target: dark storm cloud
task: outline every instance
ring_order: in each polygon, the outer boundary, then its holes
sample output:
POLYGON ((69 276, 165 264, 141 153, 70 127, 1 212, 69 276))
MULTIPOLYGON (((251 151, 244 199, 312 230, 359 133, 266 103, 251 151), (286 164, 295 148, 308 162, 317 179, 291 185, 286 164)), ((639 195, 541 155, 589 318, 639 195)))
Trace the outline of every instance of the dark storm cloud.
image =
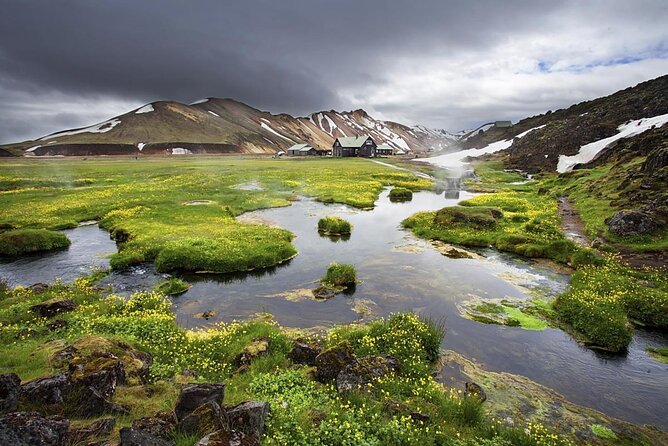
MULTIPOLYGON (((539 43, 544 30, 594 28, 602 32, 591 36, 598 39, 608 30, 631 32, 633 26, 656 45, 666 36, 650 30, 663 28, 667 12, 661 1, 645 1, 630 12, 622 9, 623 2, 605 2, 596 7, 580 7, 581 2, 532 1, 528 0, 460 2, 432 1, 334 1, 320 0, 298 1, 43 1, 1 1, 0 32, 0 142, 44 134, 61 128, 89 124, 155 99, 171 99, 188 102, 207 96, 232 97, 270 111, 303 114, 322 109, 363 107, 389 118, 453 128, 474 122, 481 111, 498 116, 507 104, 519 102, 518 117, 527 110, 551 108, 551 102, 537 98, 498 97, 484 88, 489 74, 507 72, 508 77, 534 63, 522 54, 545 59, 538 70, 557 69, 566 54, 570 63, 585 66, 592 62, 572 55, 574 49, 539 43), (459 85, 458 69, 462 79, 479 79, 480 90, 461 97, 462 88, 475 84, 459 85)), ((590 87, 576 98, 599 92, 590 87)), ((625 76, 619 83, 643 76, 625 76)), ((603 48, 599 58, 608 57, 603 48)))

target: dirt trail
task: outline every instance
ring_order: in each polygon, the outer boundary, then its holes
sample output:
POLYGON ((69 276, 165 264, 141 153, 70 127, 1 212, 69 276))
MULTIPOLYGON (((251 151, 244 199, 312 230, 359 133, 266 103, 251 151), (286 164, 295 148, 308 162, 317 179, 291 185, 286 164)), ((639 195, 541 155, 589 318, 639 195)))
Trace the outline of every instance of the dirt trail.
POLYGON ((589 246, 591 242, 585 233, 584 226, 576 209, 567 197, 559 197, 557 201, 558 203, 558 211, 562 221, 562 228, 565 234, 566 238, 571 240, 583 246, 589 246))

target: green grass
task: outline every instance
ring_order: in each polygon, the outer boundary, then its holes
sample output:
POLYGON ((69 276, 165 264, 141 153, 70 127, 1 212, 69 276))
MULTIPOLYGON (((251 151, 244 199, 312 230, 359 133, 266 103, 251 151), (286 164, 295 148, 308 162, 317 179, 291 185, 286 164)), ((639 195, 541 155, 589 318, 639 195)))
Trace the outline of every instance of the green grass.
POLYGON ((592 432, 598 437, 604 439, 609 439, 613 440, 617 438, 616 434, 608 427, 596 424, 593 424, 591 427, 592 432))
POLYGON ((324 277, 322 277, 321 281, 324 285, 334 287, 346 287, 355 285, 356 281, 356 271, 354 266, 349 264, 340 264, 335 262, 330 265, 324 277))
POLYGON ((163 282, 159 284, 155 288, 157 292, 165 295, 169 295, 173 296, 182 294, 186 292, 191 286, 189 283, 180 278, 172 277, 163 282))
POLYGON ((261 225, 244 224, 235 219, 239 214, 257 209, 289 205, 295 195, 309 195, 320 201, 342 203, 362 208, 372 207, 383 188, 392 185, 418 190, 431 187, 431 182, 405 172, 359 159, 272 160, 231 157, 157 158, 135 159, 53 160, 11 160, 1 162, 0 189, 0 227, 53 229, 71 227, 84 220, 98 219, 119 244, 119 252, 111 257, 111 268, 120 269, 142 262, 155 262, 161 272, 177 270, 231 272, 271 266, 289 259, 296 254, 290 231, 261 225), (243 190, 234 186, 251 182, 261 186, 262 190, 243 190), (187 205, 197 200, 207 200, 207 205, 187 205))
POLYGON ((395 187, 389 191, 389 199, 392 201, 408 201, 412 200, 413 194, 411 190, 406 188, 400 187, 395 187))
POLYGON ((668 364, 668 347, 664 347, 654 348, 651 347, 647 349, 647 352, 658 361, 664 363, 668 364))
POLYGON ((342 218, 334 216, 329 216, 320 219, 318 223, 318 231, 324 234, 331 235, 343 235, 350 234, 352 230, 352 225, 347 221, 342 218))
POLYGON ((0 256, 17 256, 66 248, 70 245, 70 241, 64 234, 54 231, 42 229, 17 229, 0 233, 0 256))

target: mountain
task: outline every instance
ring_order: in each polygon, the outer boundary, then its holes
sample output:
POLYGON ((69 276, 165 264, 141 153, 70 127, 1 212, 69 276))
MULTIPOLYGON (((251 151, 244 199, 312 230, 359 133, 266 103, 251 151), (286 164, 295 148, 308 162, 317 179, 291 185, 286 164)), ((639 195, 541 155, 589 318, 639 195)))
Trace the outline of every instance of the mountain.
POLYGON ((493 127, 462 139, 461 144, 464 149, 483 148, 502 140, 513 140, 508 149, 510 166, 533 173, 541 171, 556 171, 564 172, 591 161, 625 144, 627 139, 636 137, 645 131, 654 131, 668 121, 668 92, 668 75, 641 83, 634 87, 625 89, 608 96, 580 103, 567 108, 524 119, 508 129, 493 127), (520 138, 513 139, 532 129, 520 138))
POLYGON ((395 148, 413 151, 444 148, 456 140, 455 136, 443 130, 435 130, 420 126, 411 127, 394 122, 376 120, 362 110, 346 112, 326 111, 314 113, 307 117, 293 117, 287 114, 271 114, 232 99, 208 98, 189 105, 171 101, 153 102, 137 109, 92 126, 53 133, 38 139, 4 146, 0 146, 0 154, 37 156, 54 155, 87 155, 217 153, 275 153, 297 143, 305 142, 317 147, 331 147, 336 137, 370 134, 378 144, 386 143, 395 148))

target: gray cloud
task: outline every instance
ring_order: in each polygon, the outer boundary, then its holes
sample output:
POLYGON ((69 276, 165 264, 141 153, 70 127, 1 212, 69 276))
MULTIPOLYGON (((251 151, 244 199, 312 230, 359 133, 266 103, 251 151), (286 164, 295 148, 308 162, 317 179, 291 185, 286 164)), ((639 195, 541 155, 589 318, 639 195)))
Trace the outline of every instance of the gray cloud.
POLYGON ((473 2, 352 0, 238 1, 123 1, 0 1, 0 142, 33 137, 64 128, 90 124, 153 100, 172 99, 187 102, 206 96, 232 97, 270 111, 303 114, 322 109, 362 107, 385 118, 408 123, 421 123, 456 130, 494 117, 519 118, 604 94, 668 72, 668 8, 663 0, 593 2, 509 1, 486 0, 473 2))

